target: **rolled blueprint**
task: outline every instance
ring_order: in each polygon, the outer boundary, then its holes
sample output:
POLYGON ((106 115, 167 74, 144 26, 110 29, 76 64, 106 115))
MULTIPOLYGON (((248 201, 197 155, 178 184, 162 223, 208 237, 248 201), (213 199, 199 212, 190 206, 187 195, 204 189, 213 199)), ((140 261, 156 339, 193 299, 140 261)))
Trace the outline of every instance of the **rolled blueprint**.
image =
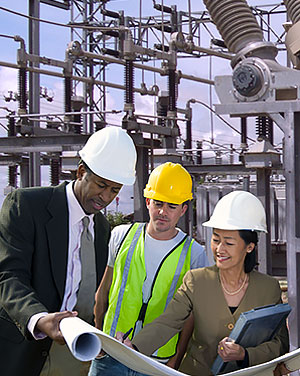
MULTIPOLYGON (((128 367, 138 372, 153 376, 188 376, 171 368, 155 360, 128 347, 122 343, 90 325, 76 316, 63 319, 60 323, 60 329, 71 352, 76 358, 82 361, 86 361, 94 359, 100 351, 102 349, 111 356, 128 367)), ((265 363, 251 367, 232 372, 226 374, 226 376, 273 376, 273 371, 279 362, 285 362, 286 366, 292 371, 300 369, 300 348, 265 363)))
POLYGON ((60 323, 60 329, 71 352, 76 358, 82 361, 86 361, 94 359, 102 349, 111 356, 135 371, 154 376, 186 376, 186 375, 167 366, 130 348, 112 337, 99 330, 77 317, 69 317, 63 319, 60 323))
POLYGON ((101 349, 102 345, 100 337, 94 332, 95 328, 79 318, 75 317, 67 318, 62 320, 60 324, 60 329, 70 350, 74 357, 82 361, 88 361, 94 359, 99 353, 101 349))

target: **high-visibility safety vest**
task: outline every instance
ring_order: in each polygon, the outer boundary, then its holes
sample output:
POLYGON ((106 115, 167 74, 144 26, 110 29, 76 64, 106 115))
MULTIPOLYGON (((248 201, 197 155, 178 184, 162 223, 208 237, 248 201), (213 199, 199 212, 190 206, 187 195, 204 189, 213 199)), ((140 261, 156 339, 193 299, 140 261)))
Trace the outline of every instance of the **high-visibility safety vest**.
MULTIPOLYGON (((142 322, 143 326, 151 322, 161 314, 162 314, 180 285, 185 274, 190 269, 191 263, 191 248, 194 241, 188 234, 172 249, 168 253, 161 262, 157 270, 151 287, 151 291, 149 299, 143 302, 143 284, 146 278, 146 271, 144 253, 144 244, 146 223, 135 223, 130 228, 123 240, 115 261, 114 267, 112 284, 110 288, 108 309, 104 321, 103 331, 108 334, 114 337, 117 331, 125 332, 131 328, 135 328, 138 322, 142 322)), ((155 352, 152 356, 156 358, 163 359, 169 358, 175 355, 178 338, 178 334, 173 337, 162 347, 155 352)))

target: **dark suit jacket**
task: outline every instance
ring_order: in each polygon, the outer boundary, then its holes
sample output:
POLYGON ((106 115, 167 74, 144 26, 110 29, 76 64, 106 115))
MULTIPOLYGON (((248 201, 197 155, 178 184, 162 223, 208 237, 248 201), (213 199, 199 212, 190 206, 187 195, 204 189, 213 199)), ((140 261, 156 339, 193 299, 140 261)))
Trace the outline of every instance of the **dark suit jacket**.
MULTIPOLYGON (((69 229, 68 223, 69 217, 65 190, 66 182, 56 187, 43 187, 18 189, 6 197, 1 210, 0 219, 0 352, 1 376, 32 376, 39 375, 48 354, 51 344, 50 338, 37 341, 33 339, 27 328, 28 321, 32 315, 43 311, 56 312, 60 310, 63 298, 66 278, 69 229)), ((95 245, 97 280, 99 285, 106 265, 107 255, 107 249, 110 233, 109 225, 103 214, 94 215, 95 245)))
MULTIPOLYGON (((187 272, 181 286, 163 314, 146 326, 134 337, 133 344, 143 353, 150 355, 176 333, 180 331, 186 319, 192 310, 194 317, 194 331, 188 346, 187 352, 181 364, 179 370, 190 375, 196 375, 207 376, 212 374, 210 369, 217 355, 217 349, 219 341, 229 335, 240 314, 256 307, 272 304, 277 304, 281 302, 281 291, 278 281, 273 277, 254 271, 249 274, 249 283, 246 293, 233 315, 229 309, 223 293, 218 275, 218 270, 216 266, 192 270, 187 272)), ((266 342, 256 347, 247 348, 249 356, 249 365, 251 366, 268 361, 286 353, 289 349, 289 339, 286 325, 284 324, 272 341, 266 342)))

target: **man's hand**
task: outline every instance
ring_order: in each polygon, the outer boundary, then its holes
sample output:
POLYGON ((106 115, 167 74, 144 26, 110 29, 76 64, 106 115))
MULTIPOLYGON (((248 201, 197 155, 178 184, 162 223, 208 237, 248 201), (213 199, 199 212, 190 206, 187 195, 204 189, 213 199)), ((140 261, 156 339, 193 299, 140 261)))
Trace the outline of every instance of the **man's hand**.
POLYGON ((234 341, 227 337, 226 337, 220 341, 218 347, 218 354, 220 355, 224 362, 234 361, 243 360, 245 356, 245 349, 239 345, 235 343, 234 342, 234 341))
POLYGON ((176 355, 172 357, 171 357, 166 364, 169 367, 174 369, 178 369, 180 364, 178 361, 178 359, 176 355))
POLYGON ((134 348, 130 340, 128 339, 130 338, 123 339, 124 335, 124 333, 122 332, 117 332, 115 337, 118 341, 123 343, 127 346, 133 349, 134 349, 134 348))
POLYGON ((274 371, 273 370, 273 375, 276 376, 280 376, 289 374, 291 371, 288 370, 285 365, 284 362, 279 362, 281 363, 278 363, 274 371))
POLYGON ((68 317, 73 317, 77 316, 78 313, 75 311, 72 312, 68 311, 64 311, 62 312, 50 313, 45 316, 41 317, 37 322, 36 327, 36 329, 45 334, 55 341, 59 344, 63 345, 65 342, 64 337, 63 337, 59 327, 59 324, 62 319, 68 317))

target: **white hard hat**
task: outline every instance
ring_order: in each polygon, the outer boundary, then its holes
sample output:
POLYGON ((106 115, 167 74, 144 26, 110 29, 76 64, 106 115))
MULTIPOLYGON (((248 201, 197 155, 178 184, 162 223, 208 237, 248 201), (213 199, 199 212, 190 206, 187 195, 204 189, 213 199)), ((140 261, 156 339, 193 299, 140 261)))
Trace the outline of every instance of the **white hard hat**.
POLYGON ((267 232, 266 220, 266 216, 264 208, 261 202, 257 197, 250 193, 245 191, 234 191, 224 196, 217 202, 212 215, 208 221, 203 223, 203 226, 226 230, 247 230, 267 232))
POLYGON ((125 185, 132 185, 135 180, 135 168, 137 156, 135 146, 132 139, 125 130, 117 127, 108 127, 100 130, 91 135, 85 145, 79 152, 80 157, 83 160, 93 173, 106 179, 125 185))

